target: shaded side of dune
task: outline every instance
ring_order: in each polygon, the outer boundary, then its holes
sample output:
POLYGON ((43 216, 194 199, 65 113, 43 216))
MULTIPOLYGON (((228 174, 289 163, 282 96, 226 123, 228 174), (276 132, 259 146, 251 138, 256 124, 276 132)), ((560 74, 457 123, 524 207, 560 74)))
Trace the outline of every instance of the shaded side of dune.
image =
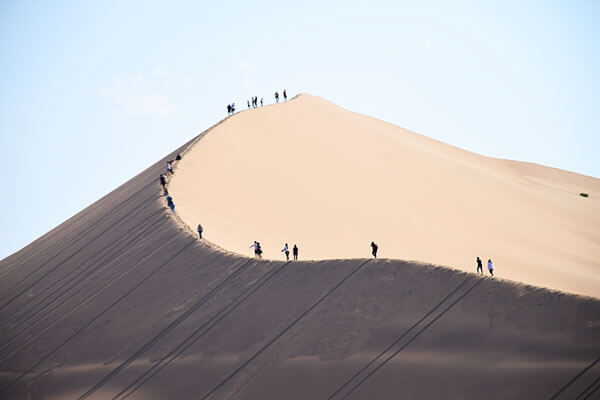
POLYGON ((163 160, 19 252, 0 262, 0 397, 20 399, 97 398, 124 397, 146 399, 185 398, 309 399, 344 398, 550 398, 567 399, 598 390, 600 343, 600 301, 528 286, 511 284, 443 268, 394 260, 341 260, 310 262, 261 262, 224 253, 200 241, 174 221, 159 190, 158 177, 164 166, 163 160))

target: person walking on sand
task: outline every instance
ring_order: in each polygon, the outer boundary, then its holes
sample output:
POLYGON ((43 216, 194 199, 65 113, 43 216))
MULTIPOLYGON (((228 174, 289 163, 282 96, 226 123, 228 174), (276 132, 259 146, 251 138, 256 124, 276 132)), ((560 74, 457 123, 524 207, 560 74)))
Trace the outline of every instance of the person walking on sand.
POLYGON ((160 183, 163 188, 164 190, 165 188, 167 183, 166 179, 166 175, 162 174, 161 174, 159 178, 160 179, 160 183))
POLYGON ((373 257, 376 258, 377 258, 378 245, 373 242, 371 242, 372 252, 373 257))
POLYGON ((476 261, 477 263, 477 273, 479 274, 483 274, 482 266, 482 262, 480 258, 478 256, 476 261))
POLYGON ((262 258, 261 253, 262 255, 262 250, 259 243, 256 241, 254 241, 253 245, 250 246, 250 248, 254 248, 255 257, 258 258, 262 258))
POLYGON ((172 166, 172 162, 174 161, 171 160, 169 161, 167 161, 167 172, 171 174, 174 174, 172 166))
POLYGON ((261 102, 261 108, 263 105, 263 99, 261 96, 260 104, 261 102))
POLYGON ((285 243, 284 248, 280 251, 283 252, 284 252, 286 257, 286 261, 289 261, 289 252, 290 254, 289 248, 287 243, 285 243))
POLYGON ((298 248, 296 244, 295 243, 292 250, 293 252, 293 258, 296 262, 298 259, 298 248))
POLYGON ((287 101, 287 93, 285 89, 284 89, 283 93, 284 99, 284 101, 287 101))
POLYGON ((197 228, 197 230, 199 234, 199 238, 202 239, 203 228, 201 224, 199 224, 197 228))
POLYGON ((279 96, 278 92, 275 92, 275 96, 274 94, 276 102, 277 104, 279 100, 279 96))
POLYGON ((488 268, 489 272, 492 277, 494 276, 493 272, 494 268, 493 264, 491 260, 492 259, 488 259, 488 268))
POLYGON ((169 208, 170 208, 173 213, 175 209, 175 205, 171 196, 167 196, 167 204, 169 208))

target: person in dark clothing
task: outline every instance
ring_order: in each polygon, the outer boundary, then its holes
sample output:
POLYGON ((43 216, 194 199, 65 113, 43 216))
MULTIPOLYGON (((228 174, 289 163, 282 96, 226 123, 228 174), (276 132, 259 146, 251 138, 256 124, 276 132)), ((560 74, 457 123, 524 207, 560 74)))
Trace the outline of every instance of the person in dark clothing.
POLYGON ((285 102, 286 100, 287 102, 287 93, 285 89, 284 88, 283 94, 285 102))
POLYGON ((202 239, 203 228, 201 224, 199 224, 197 228, 199 234, 199 238, 202 239))
POLYGON ((159 180, 160 178, 160 183, 163 188, 165 188, 165 187, 167 183, 166 179, 166 175, 162 174, 161 173, 159 180))
POLYGON ((276 102, 277 104, 279 100, 279 96, 278 92, 275 92, 275 96, 274 94, 276 102))
POLYGON ((378 245, 373 242, 371 242, 372 252, 373 257, 376 258, 377 258, 378 245))
POLYGON ((231 105, 228 104, 227 107, 227 111, 229 116, 232 112, 232 108, 231 105))
POLYGON ((298 248, 296 244, 294 244, 293 248, 292 252, 293 250, 293 258, 294 260, 298 260, 298 248))
POLYGON ((181 153, 177 153, 176 160, 178 161, 182 159, 181 155, 179 154, 181 153))
POLYGON ((263 99, 261 96, 260 104, 261 102, 261 108, 263 105, 263 99))
POLYGON ((483 274, 482 263, 482 262, 478 256, 476 260, 477 264, 477 273, 479 274, 483 274))
POLYGON ((173 213, 175 209, 175 205, 171 196, 167 196, 167 204, 171 210, 173 213))

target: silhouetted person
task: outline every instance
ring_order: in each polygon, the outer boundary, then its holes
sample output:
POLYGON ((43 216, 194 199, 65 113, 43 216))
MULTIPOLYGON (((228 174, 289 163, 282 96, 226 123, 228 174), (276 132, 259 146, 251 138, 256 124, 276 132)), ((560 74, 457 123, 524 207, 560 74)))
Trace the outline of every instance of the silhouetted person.
POLYGON ((372 252, 373 257, 376 258, 377 258, 378 245, 373 242, 371 242, 372 252))
POLYGON ((257 249, 258 257, 261 258, 262 258, 262 252, 263 254, 262 248, 259 242, 257 242, 257 249))
POLYGON ((494 268, 493 264, 491 260, 492 259, 488 259, 488 268, 489 272, 492 277, 494 276, 493 272, 494 268))
POLYGON ((199 236, 200 240, 202 238, 203 228, 201 224, 199 224, 197 228, 198 234, 199 232, 199 236))
POLYGON ((279 96, 278 92, 275 92, 275 96, 274 94, 276 102, 277 104, 279 100, 279 96))
POLYGON ((180 154, 181 153, 177 153, 176 158, 177 161, 181 160, 182 158, 180 154))
POLYGON ((232 112, 232 106, 228 104, 227 107, 227 111, 229 116, 232 112))
POLYGON ((289 261, 289 252, 290 254, 289 248, 287 243, 285 243, 284 247, 281 251, 285 253, 286 257, 286 261, 289 261))
POLYGON ((263 105, 263 99, 261 96, 260 104, 261 102, 261 108, 263 105))
POLYGON ((249 110, 251 106, 250 107, 250 102, 251 101, 247 100, 247 105, 249 110))
POLYGON ((483 274, 482 266, 482 262, 478 256, 476 261, 477 263, 477 273, 479 274, 483 274))
POLYGON ((161 173, 159 180, 160 178, 160 183, 163 188, 165 188, 167 182, 166 179, 166 175, 162 174, 161 173))
POLYGON ((167 203, 172 212, 174 212, 175 208, 175 205, 171 196, 167 196, 167 203))
POLYGON ((295 243, 294 246, 292 250, 293 252, 293 258, 294 260, 298 260, 298 248, 295 243))
POLYGON ((285 102, 286 100, 287 102, 287 93, 285 89, 284 88, 283 94, 285 102))

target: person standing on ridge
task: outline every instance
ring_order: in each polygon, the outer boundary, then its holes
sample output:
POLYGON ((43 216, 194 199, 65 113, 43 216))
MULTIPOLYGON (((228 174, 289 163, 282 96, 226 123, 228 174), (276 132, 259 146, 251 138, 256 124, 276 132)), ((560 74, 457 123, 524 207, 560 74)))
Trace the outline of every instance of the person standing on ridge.
POLYGON ((289 252, 290 254, 289 248, 287 243, 285 243, 284 248, 280 251, 283 252, 284 252, 286 257, 286 261, 289 261, 289 252))
POLYGON ((261 108, 263 105, 263 99, 261 96, 260 104, 261 102, 261 108))
POLYGON ((298 259, 298 248, 296 244, 294 244, 293 249, 293 258, 296 262, 298 259))
POLYGON ((199 224, 197 228, 197 230, 199 234, 199 238, 202 239, 203 228, 201 224, 199 224))
POLYGON ((175 209, 175 205, 171 196, 167 196, 167 204, 171 210, 173 213, 175 209))
POLYGON ((278 92, 275 92, 275 96, 274 94, 276 102, 277 104, 279 100, 279 96, 278 92))
POLYGON ((492 259, 488 259, 488 268, 489 272, 492 277, 494 276, 493 272, 494 268, 493 264, 491 260, 492 259))
POLYGON ((287 101, 287 93, 285 89, 284 89, 283 93, 284 99, 284 101, 287 101))
POLYGON ((376 258, 377 258, 378 245, 373 242, 371 242, 372 252, 373 257, 376 258))
POLYGON ((483 274, 482 266, 482 262, 478 256, 476 261, 477 263, 477 273, 479 274, 483 274))

